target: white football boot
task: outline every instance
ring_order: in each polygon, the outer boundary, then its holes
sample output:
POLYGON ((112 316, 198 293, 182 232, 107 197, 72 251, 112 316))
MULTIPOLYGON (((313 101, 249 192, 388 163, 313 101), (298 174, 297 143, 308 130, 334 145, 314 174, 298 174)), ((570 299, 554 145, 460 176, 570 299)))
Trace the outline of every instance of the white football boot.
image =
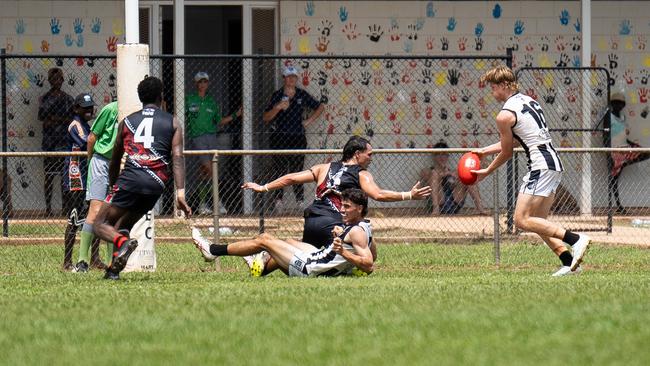
POLYGON ((576 270, 582 261, 584 256, 586 253, 591 240, 587 235, 583 234, 579 234, 579 240, 572 246, 573 252, 572 251, 573 259, 570 267, 572 271, 576 270))
POLYGON ((572 271, 570 266, 563 266, 558 270, 551 275, 554 277, 558 277, 570 275, 577 275, 581 273, 582 272, 582 268, 581 267, 577 267, 576 271, 572 271))
POLYGON ((192 231, 192 238, 195 245, 199 250, 206 261, 214 261, 216 258, 216 256, 210 253, 210 248, 211 242, 203 237, 199 229, 193 226, 192 231))

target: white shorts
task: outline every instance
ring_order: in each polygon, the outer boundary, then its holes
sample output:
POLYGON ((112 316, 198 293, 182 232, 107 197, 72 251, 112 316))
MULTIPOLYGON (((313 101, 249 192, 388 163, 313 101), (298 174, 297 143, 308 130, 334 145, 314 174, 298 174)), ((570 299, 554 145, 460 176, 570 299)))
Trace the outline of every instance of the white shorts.
POLYGON ((301 251, 296 251, 290 261, 288 270, 289 276, 294 277, 308 277, 309 275, 306 265, 307 261, 309 257, 309 254, 301 251))
POLYGON ((519 192, 525 194, 536 196, 541 196, 548 197, 552 194, 555 193, 561 181, 562 172, 551 170, 533 170, 524 176, 523 181, 524 182, 521 186, 519 192))

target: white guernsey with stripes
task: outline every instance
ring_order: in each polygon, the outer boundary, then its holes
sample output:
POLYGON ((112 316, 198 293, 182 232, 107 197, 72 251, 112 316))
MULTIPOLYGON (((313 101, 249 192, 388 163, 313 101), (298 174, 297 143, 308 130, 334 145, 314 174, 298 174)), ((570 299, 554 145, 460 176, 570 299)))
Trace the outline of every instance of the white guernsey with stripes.
POLYGON ((513 136, 518 141, 525 152, 527 157, 528 171, 543 170, 563 171, 563 167, 558 154, 552 144, 550 134, 545 119, 544 114, 538 102, 532 98, 521 93, 516 93, 508 98, 501 109, 514 113, 516 119, 515 123, 512 127, 513 136))
MULTIPOLYGON (((313 276, 336 276, 350 274, 355 267, 342 256, 333 251, 333 244, 330 244, 326 247, 310 253, 300 251, 296 252, 290 262, 288 271, 290 276, 302 277, 313 276)), ((345 241, 346 235, 355 227, 359 227, 365 232, 367 243, 369 248, 373 245, 372 240, 372 229, 369 221, 365 220, 353 225, 346 225, 343 232, 339 237, 343 239, 343 247, 351 252, 356 254, 356 250, 351 243, 345 241)))

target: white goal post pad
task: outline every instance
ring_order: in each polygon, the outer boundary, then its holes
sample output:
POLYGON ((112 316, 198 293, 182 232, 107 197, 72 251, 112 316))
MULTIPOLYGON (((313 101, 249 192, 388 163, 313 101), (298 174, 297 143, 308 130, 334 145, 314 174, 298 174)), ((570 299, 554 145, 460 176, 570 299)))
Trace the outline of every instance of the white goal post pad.
POLYGON ((138 241, 138 246, 131 255, 123 272, 153 272, 157 269, 157 264, 154 240, 155 235, 154 228, 154 214, 152 210, 142 217, 133 227, 131 231, 130 236, 138 241))

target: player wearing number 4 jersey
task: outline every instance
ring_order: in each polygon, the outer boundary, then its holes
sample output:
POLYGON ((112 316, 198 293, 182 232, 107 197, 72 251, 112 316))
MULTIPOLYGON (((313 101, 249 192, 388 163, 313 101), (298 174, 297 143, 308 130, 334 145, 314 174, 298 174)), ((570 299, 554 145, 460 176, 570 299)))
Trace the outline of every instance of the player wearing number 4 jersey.
POLYGON ((144 108, 126 117, 117 127, 117 135, 109 169, 109 187, 114 187, 114 191, 106 199, 110 204, 101 208, 94 226, 95 234, 104 240, 114 242, 113 260, 106 272, 105 279, 119 279, 119 273, 125 266, 130 255, 137 246, 137 241, 128 237, 128 233, 136 222, 153 207, 162 193, 166 183, 170 177, 169 167, 172 166, 177 192, 177 204, 189 217, 191 210, 185 201, 184 180, 184 160, 182 154, 182 133, 176 118, 160 109, 162 98, 162 82, 156 77, 146 77, 138 86, 138 94, 144 108), (126 154, 124 169, 119 174, 121 159, 126 154))
POLYGON ((497 116, 496 121, 501 141, 476 151, 481 156, 499 153, 487 168, 473 171, 480 181, 512 157, 515 140, 524 150, 527 158, 528 170, 518 195, 515 211, 515 225, 522 230, 537 233, 560 258, 563 266, 552 276, 560 276, 581 273, 580 264, 591 240, 586 235, 573 233, 552 222, 547 220, 556 190, 560 183, 563 167, 558 154, 553 146, 542 108, 539 103, 532 98, 519 92, 515 76, 510 68, 503 66, 498 66, 483 75, 481 81, 489 83, 493 95, 497 101, 504 102, 502 109, 497 116), (573 248, 572 252, 567 249, 564 242, 573 248))

